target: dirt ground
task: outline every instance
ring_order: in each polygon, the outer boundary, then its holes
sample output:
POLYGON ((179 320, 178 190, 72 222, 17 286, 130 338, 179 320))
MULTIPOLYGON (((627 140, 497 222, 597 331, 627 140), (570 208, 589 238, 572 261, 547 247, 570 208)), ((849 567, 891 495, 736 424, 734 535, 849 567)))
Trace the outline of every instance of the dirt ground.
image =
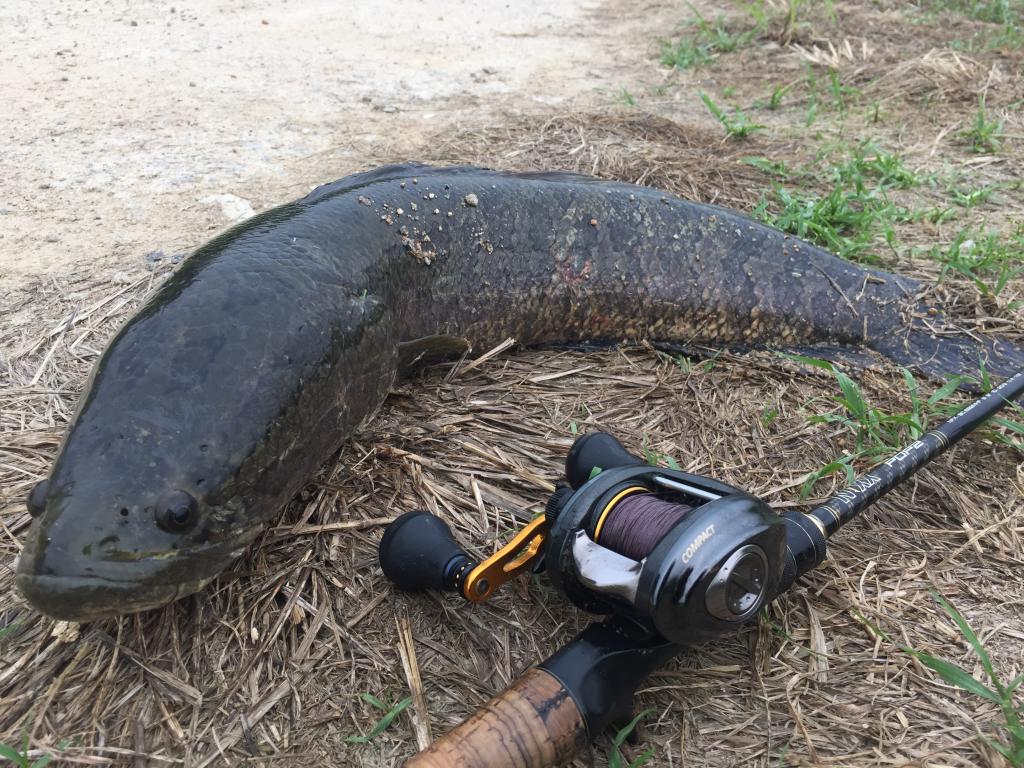
MULTIPOLYGON (((782 2, 766 3, 760 25, 741 3, 517 3, 448 1, 416 4, 254 3, 9 3, 0 8, 0 92, 4 93, 0 171, 0 741, 71 765, 399 765, 426 732, 437 737, 585 626, 590 619, 559 599, 541 579, 525 580, 479 609, 443 597, 394 594, 376 568, 380 521, 417 506, 442 513, 478 552, 490 552, 518 523, 513 510, 536 510, 560 471, 573 431, 599 428, 762 496, 780 509, 805 506, 800 490, 812 472, 854 448, 858 435, 847 421, 816 422, 820 414, 841 415, 834 378, 765 353, 706 352, 711 362, 675 360, 648 349, 505 353, 469 371, 437 366, 402 384, 379 416, 306 489, 234 567, 201 593, 158 611, 79 626, 59 626, 33 612, 13 590, 12 567, 29 521, 22 499, 47 470, 92 364, 107 338, 190 250, 230 224, 348 173, 401 159, 481 164, 512 169, 564 168, 656 186, 688 197, 754 211, 780 182, 776 164, 812 168, 799 177, 808 192, 825 193, 840 157, 867 140, 890 149, 924 182, 890 193, 916 215, 893 217, 893 232, 878 231, 867 252, 887 268, 943 283, 937 290, 963 327, 1024 342, 1023 219, 1024 57, 1013 41, 963 48, 996 25, 939 3, 859 2, 815 6, 790 25, 782 2), (661 38, 676 38, 697 12, 734 30, 757 29, 737 51, 717 51, 699 67, 675 70, 659 61, 661 38), (1008 271, 998 292, 987 261, 975 280, 924 251, 996 232, 1008 271), (409 635, 425 695, 367 744, 356 743, 383 715, 362 693, 392 706, 411 691, 398 646, 409 635), (742 106, 764 129, 730 141, 697 93, 742 106), (979 93, 998 129, 998 147, 976 152, 963 137, 977 118, 979 93), (781 87, 780 104, 764 104, 781 87)), ((713 765, 1006 766, 990 739, 1007 739, 997 705, 945 682, 900 646, 927 651, 984 678, 983 665, 935 600, 940 593, 967 615, 1005 681, 1024 671, 1024 471, 1019 437, 1005 430, 970 439, 842 533, 824 566, 738 638, 689 650, 642 687, 640 744, 622 747, 625 763, 660 767, 713 765)), ((855 376, 869 401, 887 414, 907 412, 911 400, 900 371, 883 365, 855 376)), ((604 735, 575 765, 615 765, 615 749, 604 735)), ((811 501, 839 488, 840 474, 811 487, 811 501)))
POLYGON ((498 117, 601 102, 601 94, 629 84, 655 68, 647 52, 658 29, 676 19, 669 2, 639 8, 615 3, 482 1, 395 4, 274 3, 71 3, 42 7, 30 2, 6 4, 0 13, 4 42, 0 54, 0 78, 5 104, 2 159, 3 260, 0 269, 4 286, 22 286, 42 276, 65 276, 81 267, 87 272, 146 269, 145 253, 185 251, 244 212, 278 204, 383 157, 412 157, 428 136, 471 122, 489 124, 498 117))

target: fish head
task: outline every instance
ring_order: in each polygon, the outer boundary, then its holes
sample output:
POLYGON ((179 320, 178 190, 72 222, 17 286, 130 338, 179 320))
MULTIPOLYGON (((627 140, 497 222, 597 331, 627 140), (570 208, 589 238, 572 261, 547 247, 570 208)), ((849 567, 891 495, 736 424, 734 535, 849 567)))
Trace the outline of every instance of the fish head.
POLYGON ((154 608, 201 589, 241 554, 352 427, 383 399, 394 376, 392 325, 384 303, 366 288, 380 258, 373 247, 358 250, 339 267, 328 247, 348 216, 360 227, 368 226, 364 205, 340 200, 341 218, 314 211, 304 203, 268 211, 221 235, 195 252, 125 323, 96 362, 47 480, 30 492, 28 504, 33 520, 17 565, 16 586, 33 606, 56 619, 84 621, 154 608))
POLYGON ((83 413, 68 435, 50 477, 33 487, 26 502, 33 521, 18 561, 16 580, 19 590, 34 607, 53 618, 80 622, 154 608, 199 590, 229 564, 257 534, 260 528, 246 523, 245 502, 222 478, 218 482, 216 462, 192 440, 157 437, 127 410, 119 414, 106 413, 99 423, 92 413, 83 413))

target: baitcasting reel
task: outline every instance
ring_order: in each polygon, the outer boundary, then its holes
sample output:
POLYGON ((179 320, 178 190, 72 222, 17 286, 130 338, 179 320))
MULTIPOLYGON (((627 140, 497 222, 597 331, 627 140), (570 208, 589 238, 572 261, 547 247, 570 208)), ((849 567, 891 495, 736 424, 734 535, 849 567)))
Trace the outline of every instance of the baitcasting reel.
POLYGON ((825 558, 827 538, 1005 406, 1024 395, 1024 369, 806 513, 791 510, 777 516, 763 501, 725 484, 700 476, 645 465, 608 434, 595 433, 576 440, 565 465, 569 486, 558 488, 548 501, 546 514, 531 523, 498 553, 478 564, 456 544, 446 523, 424 511, 406 514, 391 524, 380 543, 380 561, 385 574, 401 588, 454 590, 479 603, 517 572, 543 564, 555 586, 579 607, 612 617, 594 623, 409 762, 409 768, 541 768, 566 762, 587 742, 611 725, 621 730, 633 720, 633 696, 644 680, 688 644, 735 632, 769 600, 774 599, 825 558))
POLYGON ((529 524, 497 553, 482 562, 475 561, 455 541, 446 522, 424 510, 404 514, 389 525, 379 545, 380 564, 386 576, 402 589, 454 591, 475 603, 484 602, 501 585, 526 569, 545 570, 555 587, 577 606, 592 613, 629 616, 669 641, 680 644, 706 641, 732 632, 825 555, 825 534, 817 520, 801 514, 779 516, 763 501, 736 488, 705 477, 649 465, 627 452, 613 436, 598 431, 577 439, 566 460, 566 485, 560 486, 548 500, 545 514, 529 524))

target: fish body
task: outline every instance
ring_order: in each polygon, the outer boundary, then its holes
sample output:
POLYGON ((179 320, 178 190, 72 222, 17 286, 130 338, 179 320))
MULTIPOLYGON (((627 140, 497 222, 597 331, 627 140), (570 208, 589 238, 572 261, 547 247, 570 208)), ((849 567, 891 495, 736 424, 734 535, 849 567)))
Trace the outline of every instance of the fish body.
POLYGON ((478 169, 398 165, 348 177, 242 223, 197 250, 118 332, 97 363, 49 476, 28 498, 34 521, 18 563, 17 585, 33 606, 56 618, 82 621, 151 608, 198 590, 226 567, 384 399, 412 353, 456 347, 462 338, 482 350, 512 335, 522 344, 646 339, 690 344, 803 346, 818 344, 865 347, 931 375, 975 370, 980 357, 998 374, 1024 364, 1021 348, 955 333, 935 335, 943 321, 915 298, 922 287, 912 279, 861 267, 729 210, 690 202, 647 188, 567 174, 511 174, 478 169))

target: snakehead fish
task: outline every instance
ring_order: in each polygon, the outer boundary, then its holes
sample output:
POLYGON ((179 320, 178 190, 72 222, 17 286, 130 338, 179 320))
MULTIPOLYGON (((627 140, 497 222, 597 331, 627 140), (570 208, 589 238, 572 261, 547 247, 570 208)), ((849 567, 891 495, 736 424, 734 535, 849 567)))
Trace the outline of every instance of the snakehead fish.
POLYGON ((198 590, 229 564, 359 424, 378 408, 408 362, 471 345, 482 350, 510 336, 525 344, 629 340, 789 347, 823 344, 866 348, 932 376, 977 370, 980 358, 1000 376, 1024 364, 1024 349, 958 332, 916 297, 923 286, 912 279, 860 267, 729 210, 689 202, 652 189, 561 173, 515 174, 479 169, 394 165, 329 183, 297 201, 253 217, 199 248, 117 333, 97 363, 50 474, 28 496, 33 523, 17 565, 17 586, 34 607, 56 618, 83 621, 155 607, 198 590))

